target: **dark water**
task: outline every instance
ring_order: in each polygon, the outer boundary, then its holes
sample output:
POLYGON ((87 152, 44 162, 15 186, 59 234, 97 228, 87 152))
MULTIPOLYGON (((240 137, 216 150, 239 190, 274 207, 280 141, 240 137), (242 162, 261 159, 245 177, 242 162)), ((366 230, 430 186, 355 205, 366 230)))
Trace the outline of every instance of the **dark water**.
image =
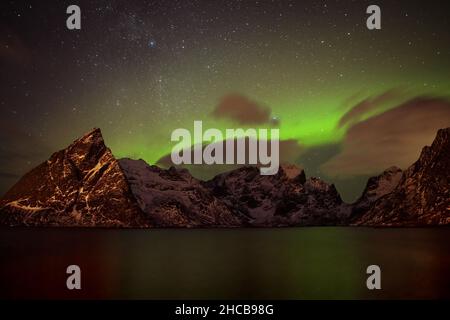
POLYGON ((0 229, 0 298, 136 298, 140 299, 219 298, 309 299, 412 298, 450 298, 450 229, 380 229, 323 227, 319 228, 196 230, 100 230, 78 229, 0 229), (82 274, 82 291, 70 291, 66 289, 66 267, 72 264, 80 265, 82 274), (372 264, 380 265, 382 271, 381 290, 369 291, 366 287, 366 267, 372 264))

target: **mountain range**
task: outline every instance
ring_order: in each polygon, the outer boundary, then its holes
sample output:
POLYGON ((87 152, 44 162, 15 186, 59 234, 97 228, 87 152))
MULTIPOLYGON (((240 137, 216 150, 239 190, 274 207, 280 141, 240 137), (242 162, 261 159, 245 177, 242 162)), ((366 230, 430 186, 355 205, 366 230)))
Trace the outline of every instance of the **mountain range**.
POLYGON ((257 167, 245 166, 220 174, 208 181, 199 180, 192 176, 187 169, 171 167, 167 169, 147 164, 144 160, 116 159, 105 144, 100 129, 94 129, 64 149, 55 153, 46 161, 23 176, 0 200, 0 224, 10 226, 118 227, 131 228, 176 227, 272 227, 295 226, 375 226, 379 227, 424 226, 450 225, 450 128, 439 130, 432 145, 424 147, 418 160, 404 171, 393 166, 379 175, 369 179, 361 197, 353 204, 344 203, 334 185, 313 177, 307 178, 303 170, 294 165, 283 164, 276 175, 268 176, 261 175, 257 167))

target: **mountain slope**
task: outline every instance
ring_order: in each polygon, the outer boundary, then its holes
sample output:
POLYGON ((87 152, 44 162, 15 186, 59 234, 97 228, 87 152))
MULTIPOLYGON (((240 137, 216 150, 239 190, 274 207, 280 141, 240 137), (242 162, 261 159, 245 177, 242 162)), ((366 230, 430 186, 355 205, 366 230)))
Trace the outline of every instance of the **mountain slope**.
POLYGON ((384 172, 377 176, 369 178, 361 196, 352 206, 352 219, 358 219, 361 215, 366 213, 373 205, 377 200, 386 195, 392 192, 397 186, 402 176, 402 170, 399 168, 394 166, 385 170, 384 172))
POLYGON ((185 169, 170 168, 166 170, 155 166, 150 166, 141 160, 122 159, 117 161, 104 143, 100 130, 96 128, 64 149, 55 153, 49 159, 26 174, 5 195, 0 201, 0 225, 17 226, 71 226, 94 227, 224 227, 250 226, 265 227, 289 226, 337 225, 390 226, 450 225, 450 128, 439 130, 433 145, 424 148, 418 161, 403 172, 397 168, 393 167, 370 179, 360 199, 352 205, 343 203, 335 187, 313 177, 307 179, 303 170, 293 165, 281 165, 277 174, 270 176, 261 175, 258 167, 246 166, 220 174, 207 182, 196 179, 185 169))
POLYGON ((439 130, 435 139, 431 146, 424 147, 418 160, 414 164, 404 171, 397 186, 390 192, 376 200, 364 214, 355 220, 357 225, 380 226, 414 226, 437 225, 446 225, 450 224, 450 128, 439 130))
POLYGON ((12 226, 22 225, 29 226, 100 226, 105 227, 114 226, 127 227, 131 226, 142 227, 149 226, 146 218, 139 208, 131 193, 124 175, 112 153, 105 145, 99 129, 94 129, 65 149, 55 153, 46 161, 23 176, 5 195, 0 201, 0 223, 12 226))
POLYGON ((232 211, 241 216, 248 225, 259 226, 295 226, 318 225, 328 225, 341 224, 347 211, 335 187, 315 178, 306 179, 304 171, 292 165, 282 165, 276 175, 268 176, 260 175, 258 167, 243 167, 217 176, 206 184, 217 198, 221 199, 232 211))
POLYGON ((161 227, 177 227, 228 226, 228 227, 241 225, 240 219, 236 216, 219 200, 212 195, 211 191, 204 187, 200 181, 191 176, 188 170, 184 169, 177 169, 173 167, 167 170, 162 169, 156 166, 150 166, 142 160, 121 159, 119 162, 130 185, 132 192, 137 200, 141 209, 152 222, 154 224, 161 227))

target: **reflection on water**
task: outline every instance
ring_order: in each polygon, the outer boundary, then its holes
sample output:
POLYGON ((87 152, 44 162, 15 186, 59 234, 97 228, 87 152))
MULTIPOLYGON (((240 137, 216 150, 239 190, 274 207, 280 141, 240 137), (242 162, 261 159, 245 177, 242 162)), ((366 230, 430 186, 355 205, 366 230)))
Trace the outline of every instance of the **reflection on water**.
POLYGON ((316 227, 318 228, 186 230, 22 229, 0 229, 0 298, 68 298, 163 299, 232 299, 247 298, 277 299, 428 298, 450 298, 450 229, 383 229, 316 227), (80 265, 82 272, 82 291, 66 290, 66 267, 72 264, 80 265), (382 290, 370 291, 366 288, 366 267, 372 264, 380 265, 382 272, 382 290))

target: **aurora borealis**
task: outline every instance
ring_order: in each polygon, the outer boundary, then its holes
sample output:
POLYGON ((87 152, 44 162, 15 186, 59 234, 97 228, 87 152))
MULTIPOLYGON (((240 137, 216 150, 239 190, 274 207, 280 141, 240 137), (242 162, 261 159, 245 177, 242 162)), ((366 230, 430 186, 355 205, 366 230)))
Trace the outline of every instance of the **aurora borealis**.
MULTIPOLYGON (((53 1, 51 5, 40 1, 3 1, 1 5, 0 38, 1 93, 0 97, 2 146, 0 168, 2 192, 27 171, 93 127, 101 128, 107 144, 117 157, 141 158, 153 164, 171 151, 170 133, 178 127, 191 128, 194 120, 202 120, 205 126, 221 129, 243 126, 236 120, 212 115, 221 100, 231 95, 239 95, 269 111, 271 122, 257 124, 262 127, 277 125, 282 140, 296 140, 304 153, 297 161, 309 175, 318 175, 337 184, 350 198, 360 191, 361 183, 355 181, 372 173, 363 168, 355 173, 348 171, 343 179, 321 167, 340 171, 340 163, 325 164, 342 150, 346 134, 352 125, 367 120, 419 96, 448 98, 450 93, 450 7, 447 1, 376 1, 382 11, 382 29, 369 31, 366 27, 368 1, 123 1, 53 1), (81 7, 81 30, 66 30, 67 6, 75 3, 81 7), (339 126, 341 119, 363 101, 367 111, 354 121, 339 126)), ((428 135, 408 140, 423 145, 438 126, 450 124, 448 105, 439 103, 425 127, 416 129, 428 135)), ((406 108, 408 118, 412 109, 422 118, 423 107, 406 108)), ((413 145, 411 153, 420 152, 419 146, 413 145)), ((389 157, 389 148, 379 157, 389 157)), ((413 161, 417 156, 412 155, 403 162, 413 161)), ((370 134, 377 135, 376 126, 370 134)))

